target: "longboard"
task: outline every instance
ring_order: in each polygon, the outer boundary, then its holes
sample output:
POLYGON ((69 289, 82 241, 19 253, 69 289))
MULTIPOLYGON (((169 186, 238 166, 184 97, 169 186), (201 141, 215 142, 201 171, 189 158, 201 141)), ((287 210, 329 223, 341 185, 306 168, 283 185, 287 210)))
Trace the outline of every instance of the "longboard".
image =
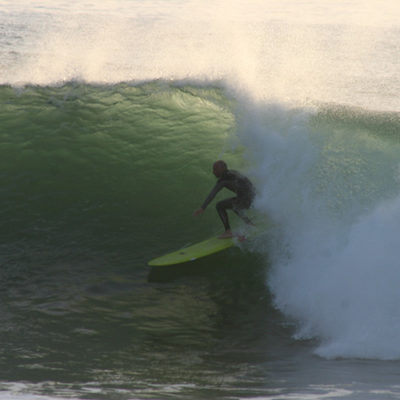
POLYGON ((169 266, 196 260, 196 259, 210 255, 232 247, 236 243, 238 239, 234 238, 221 239, 216 236, 203 241, 181 249, 151 260, 148 263, 149 266, 169 266))

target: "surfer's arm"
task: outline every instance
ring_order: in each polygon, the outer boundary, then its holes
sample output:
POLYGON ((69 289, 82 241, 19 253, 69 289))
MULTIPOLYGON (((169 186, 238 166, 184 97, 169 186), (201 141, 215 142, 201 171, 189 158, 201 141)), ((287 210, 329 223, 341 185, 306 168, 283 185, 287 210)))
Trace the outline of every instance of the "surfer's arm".
POLYGON ((209 194, 201 207, 202 210, 204 211, 208 205, 214 198, 219 191, 225 186, 223 181, 219 181, 214 187, 209 194))
POLYGON ((204 209, 200 207, 200 208, 194 211, 193 215, 196 216, 200 215, 204 213, 204 209))

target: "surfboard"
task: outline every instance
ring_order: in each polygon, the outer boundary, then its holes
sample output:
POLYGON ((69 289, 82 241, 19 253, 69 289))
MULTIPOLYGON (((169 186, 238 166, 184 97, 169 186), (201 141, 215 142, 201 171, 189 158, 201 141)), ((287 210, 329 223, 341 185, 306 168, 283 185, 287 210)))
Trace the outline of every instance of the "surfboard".
POLYGON ((203 257, 222 251, 231 247, 238 242, 239 238, 220 239, 216 236, 203 241, 156 258, 148 262, 148 266, 165 266, 174 265, 196 260, 197 259, 203 257))

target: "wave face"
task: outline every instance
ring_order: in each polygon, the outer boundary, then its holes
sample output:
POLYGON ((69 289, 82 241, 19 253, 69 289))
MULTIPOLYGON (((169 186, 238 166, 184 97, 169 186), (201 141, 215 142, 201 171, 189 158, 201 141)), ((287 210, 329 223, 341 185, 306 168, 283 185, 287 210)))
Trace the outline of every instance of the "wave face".
POLYGON ((225 137, 233 125, 233 117, 228 108, 230 103, 217 88, 175 87, 163 82, 138 85, 93 86, 73 83, 60 87, 26 87, 20 90, 4 86, 0 88, 1 102, 6 105, 0 112, 3 123, 0 132, 2 175, 2 219, 6 241, 19 241, 23 237, 35 238, 40 233, 58 243, 71 241, 100 248, 106 244, 114 243, 118 248, 146 237, 145 231, 154 232, 153 243, 164 237, 159 227, 175 226, 184 229, 188 218, 181 219, 183 214, 191 216, 191 212, 200 202, 198 196, 205 187, 203 166, 212 162, 216 149, 223 150, 225 137), (114 237, 110 242, 109 233, 114 237))
POLYGON ((331 105, 299 108, 235 97, 222 86, 157 81, 139 84, 92 85, 77 82, 59 86, 13 88, 5 85, 0 88, 2 126, 0 130, 1 198, 4 256, 16 264, 15 252, 28 251, 38 257, 65 257, 83 249, 94 254, 114 254, 140 269, 151 256, 181 245, 185 238, 200 239, 221 227, 212 210, 201 221, 192 219, 191 213, 203 200, 214 182, 210 169, 214 159, 222 157, 233 167, 245 170, 256 183, 258 190, 256 208, 259 213, 268 214, 276 223, 255 248, 271 262, 268 283, 275 297, 276 306, 296 322, 298 338, 319 338, 318 354, 329 357, 399 358, 400 322, 397 309, 400 300, 397 252, 400 234, 400 210, 399 181, 400 119, 398 114, 366 111, 361 109, 331 105))

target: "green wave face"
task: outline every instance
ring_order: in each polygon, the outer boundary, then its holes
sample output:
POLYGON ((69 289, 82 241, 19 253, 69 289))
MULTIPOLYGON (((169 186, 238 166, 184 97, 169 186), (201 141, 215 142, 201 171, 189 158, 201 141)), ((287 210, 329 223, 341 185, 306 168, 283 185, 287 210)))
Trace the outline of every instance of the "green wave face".
POLYGON ((109 248, 130 255, 133 249, 139 249, 143 263, 150 248, 153 254, 208 237, 221 227, 212 205, 203 218, 194 219, 191 212, 202 203, 215 181, 210 169, 214 160, 223 158, 234 168, 244 168, 257 183, 259 195, 258 209, 269 212, 275 208, 267 203, 274 200, 283 212, 297 203, 296 195, 305 188, 336 213, 344 214, 357 203, 360 210, 395 191, 393 170, 396 165, 399 119, 396 114, 384 114, 333 106, 319 106, 317 112, 286 108, 282 105, 255 104, 243 98, 234 97, 221 87, 157 81, 137 85, 127 84, 96 86, 80 83, 51 87, 0 88, 1 109, 0 117, 3 122, 0 128, 1 207, 4 242, 23 242, 46 238, 53 244, 78 243, 83 246, 99 249, 109 248), (296 157, 303 160, 312 156, 313 160, 298 180, 291 165, 296 157), (287 193, 283 203, 277 193, 287 193), (268 201, 263 200, 263 192, 268 193, 268 201))
MULTIPOLYGON (((219 88, 207 87, 176 87, 160 82, 136 86, 122 85, 98 87, 81 84, 72 84, 61 87, 28 87, 22 90, 5 87, 0 88, 1 103, 6 105, 1 109, 0 152, 2 199, 1 206, 5 240, 20 240, 21 236, 32 237, 39 231, 55 240, 77 240, 76 235, 83 241, 99 246, 115 241, 123 246, 135 240, 143 240, 151 233, 152 241, 165 240, 181 229, 189 231, 192 211, 200 204, 214 178, 210 172, 213 160, 224 152, 228 137, 234 126, 234 117, 230 108, 231 103, 219 88)), ((235 159, 234 155, 228 155, 228 159, 235 159)))

